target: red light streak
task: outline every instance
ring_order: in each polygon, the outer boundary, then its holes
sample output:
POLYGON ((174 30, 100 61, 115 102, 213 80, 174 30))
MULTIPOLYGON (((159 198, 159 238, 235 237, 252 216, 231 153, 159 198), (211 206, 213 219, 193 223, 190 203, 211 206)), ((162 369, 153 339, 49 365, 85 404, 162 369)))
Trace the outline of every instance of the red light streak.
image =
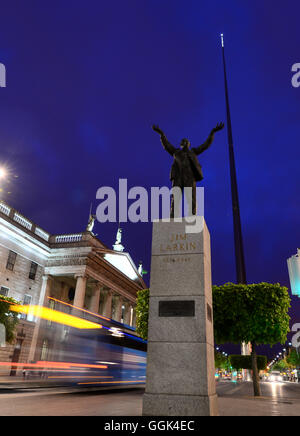
POLYGON ((80 363, 66 362, 53 362, 43 361, 39 361, 35 363, 30 363, 8 362, 0 362, 0 366, 16 367, 29 368, 41 368, 45 369, 48 368, 65 369, 80 368, 103 369, 107 369, 107 365, 97 365, 80 363))
POLYGON ((118 380, 120 381, 107 381, 95 382, 82 382, 78 383, 78 385, 89 384, 111 384, 128 383, 145 383, 145 381, 138 380, 122 381, 118 380))

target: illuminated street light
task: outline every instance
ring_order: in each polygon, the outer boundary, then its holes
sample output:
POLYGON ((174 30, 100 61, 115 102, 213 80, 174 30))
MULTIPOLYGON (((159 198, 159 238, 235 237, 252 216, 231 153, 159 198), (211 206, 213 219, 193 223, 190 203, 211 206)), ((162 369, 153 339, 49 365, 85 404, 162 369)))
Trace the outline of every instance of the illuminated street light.
POLYGON ((18 179, 16 178, 20 177, 16 174, 14 174, 14 170, 11 169, 10 164, 9 166, 4 163, 3 162, 1 166, 0 164, 0 188, 1 202, 2 200, 2 196, 4 195, 8 195, 12 194, 11 188, 15 185, 11 183, 13 181, 12 178, 18 179))
POLYGON ((0 170, 0 179, 2 179, 6 177, 7 175, 7 170, 5 168, 1 167, 0 170))

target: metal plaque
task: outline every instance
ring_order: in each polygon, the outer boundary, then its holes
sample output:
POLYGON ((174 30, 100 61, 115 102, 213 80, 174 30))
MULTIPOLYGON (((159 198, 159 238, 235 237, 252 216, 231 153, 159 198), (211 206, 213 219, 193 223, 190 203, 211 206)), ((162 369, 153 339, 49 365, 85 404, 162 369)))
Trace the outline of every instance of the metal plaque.
POLYGON ((159 304, 159 317, 194 317, 195 315, 195 301, 192 300, 188 301, 178 300, 176 301, 160 301, 159 304))

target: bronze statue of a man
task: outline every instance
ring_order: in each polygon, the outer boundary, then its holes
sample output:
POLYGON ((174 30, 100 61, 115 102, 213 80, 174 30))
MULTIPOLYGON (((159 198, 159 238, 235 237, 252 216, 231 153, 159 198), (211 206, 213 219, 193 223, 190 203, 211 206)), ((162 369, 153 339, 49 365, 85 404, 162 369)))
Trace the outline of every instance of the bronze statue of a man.
MULTIPOLYGON (((179 187, 183 193, 184 187, 188 187, 192 188, 192 215, 196 215, 197 206, 196 205, 196 182, 201 181, 203 178, 202 168, 198 161, 197 156, 209 148, 212 143, 214 138, 214 134, 224 128, 224 123, 219 123, 213 128, 205 142, 201 145, 195 148, 190 148, 191 145, 187 138, 182 139, 180 143, 180 148, 175 148, 167 139, 165 134, 157 125, 153 125, 152 128, 155 132, 159 133, 163 147, 170 155, 174 157, 174 161, 171 169, 170 178, 172 182, 172 187, 179 187)), ((174 197, 172 197, 170 217, 174 219, 174 197)))

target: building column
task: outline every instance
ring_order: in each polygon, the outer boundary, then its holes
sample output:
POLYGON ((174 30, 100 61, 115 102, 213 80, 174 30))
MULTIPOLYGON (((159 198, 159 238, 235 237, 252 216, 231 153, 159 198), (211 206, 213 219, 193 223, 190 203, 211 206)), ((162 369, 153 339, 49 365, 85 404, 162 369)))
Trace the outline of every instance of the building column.
POLYGON ((77 280, 76 284, 74 300, 73 305, 79 308, 83 308, 85 299, 86 287, 87 277, 84 275, 74 275, 77 280))
POLYGON ((112 291, 108 289, 105 301, 104 310, 104 316, 111 318, 112 316, 112 291))
POLYGON ((122 307, 124 302, 123 301, 122 297, 118 296, 117 297, 117 303, 115 313, 115 320, 119 322, 121 322, 122 314, 122 307))
POLYGON ((132 325, 130 324, 131 320, 131 305, 128 301, 127 303, 125 303, 124 320, 124 324, 128 325, 132 325))
POLYGON ((62 283, 61 286, 61 297, 60 299, 65 302, 68 302, 68 297, 69 285, 65 283, 62 283))
POLYGON ((137 309, 133 308, 132 317, 132 321, 131 326, 135 328, 136 326, 136 310, 137 309))
MULTIPOLYGON (((38 305, 41 306, 48 306, 48 298, 51 294, 51 289, 53 281, 53 277, 52 277, 48 275, 43 275, 42 280, 42 285, 39 298, 39 302, 38 305)), ((34 329, 29 351, 28 358, 28 362, 34 361, 35 357, 38 340, 40 325, 41 319, 39 318, 35 318, 35 327, 34 329)))
POLYGON ((92 312, 97 313, 99 312, 99 307, 101 291, 101 284, 98 282, 97 282, 94 287, 91 298, 89 310, 92 312))
POLYGON ((48 306, 48 297, 50 297, 51 293, 51 289, 53 282, 53 277, 52 277, 48 275, 43 275, 42 280, 42 285, 40 293, 39 302, 39 306, 48 306))
POLYGON ((134 308, 133 305, 130 305, 130 325, 132 328, 133 324, 133 312, 134 308))

